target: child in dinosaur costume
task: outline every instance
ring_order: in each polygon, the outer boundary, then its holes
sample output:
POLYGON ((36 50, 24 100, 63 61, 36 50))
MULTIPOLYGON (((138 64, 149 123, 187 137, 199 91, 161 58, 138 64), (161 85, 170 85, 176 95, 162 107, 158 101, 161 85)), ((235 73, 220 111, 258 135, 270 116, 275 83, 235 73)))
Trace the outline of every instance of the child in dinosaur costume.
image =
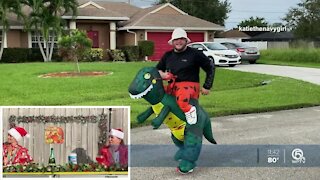
POLYGON ((138 115, 137 119, 139 123, 144 122, 147 118, 153 114, 156 114, 156 118, 152 119, 152 125, 155 129, 159 128, 162 123, 166 124, 172 133, 171 137, 173 141, 179 148, 175 155, 175 160, 180 160, 178 170, 182 173, 192 172, 199 157, 202 145, 202 134, 210 143, 217 144, 213 137, 210 118, 208 115, 198 103, 196 99, 191 99, 190 103, 197 108, 197 122, 194 124, 190 124, 186 122, 186 118, 184 113, 177 104, 174 96, 165 93, 161 76, 156 68, 152 67, 147 67, 140 70, 130 85, 129 89, 130 97, 136 99, 143 98, 152 105, 144 112, 138 115))

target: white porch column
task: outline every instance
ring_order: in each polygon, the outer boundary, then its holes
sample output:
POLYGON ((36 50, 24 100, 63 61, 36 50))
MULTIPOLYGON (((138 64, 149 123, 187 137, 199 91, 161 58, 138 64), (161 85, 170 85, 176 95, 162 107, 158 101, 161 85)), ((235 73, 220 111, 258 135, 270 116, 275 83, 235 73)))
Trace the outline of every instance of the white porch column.
POLYGON ((28 33, 28 48, 32 48, 32 35, 30 31, 28 33))
POLYGON ((7 42, 7 32, 4 32, 4 38, 3 47, 6 48, 8 47, 7 42))
POLYGON ((208 31, 205 31, 204 36, 204 41, 207 42, 208 40, 208 31))
MULTIPOLYGON (((148 40, 148 38, 147 34, 148 34, 147 30, 145 30, 145 36, 144 40, 148 40)), ((148 56, 145 56, 145 61, 148 61, 148 56)))
POLYGON ((116 49, 116 23, 114 22, 110 22, 110 48, 111 50, 116 49))
POLYGON ((69 29, 72 30, 76 29, 76 22, 73 20, 72 19, 69 23, 69 29))

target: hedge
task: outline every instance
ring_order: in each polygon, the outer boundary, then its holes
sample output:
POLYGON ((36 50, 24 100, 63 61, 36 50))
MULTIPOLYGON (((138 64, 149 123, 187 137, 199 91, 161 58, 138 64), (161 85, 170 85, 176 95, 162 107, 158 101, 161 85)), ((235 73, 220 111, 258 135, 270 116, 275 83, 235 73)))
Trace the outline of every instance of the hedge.
MULTIPOLYGON (((3 52, 2 59, 1 57, 0 63, 15 63, 34 62, 43 62, 43 58, 41 52, 39 48, 5 48, 3 52)), ((58 55, 57 50, 54 49, 54 51, 52 57, 52 61, 62 61, 62 58, 58 55)))
POLYGON ((154 51, 154 42, 152 41, 140 41, 139 40, 138 45, 140 49, 140 53, 141 57, 148 56, 149 56, 153 55, 154 51))
POLYGON ((103 59, 104 53, 103 49, 99 48, 91 48, 87 50, 84 53, 84 57, 81 59, 78 60, 82 62, 87 62, 102 61, 103 59))
POLYGON ((115 49, 111 50, 107 50, 109 56, 111 57, 112 61, 116 62, 121 61, 125 62, 126 60, 125 54, 123 50, 119 49, 115 49))
POLYGON ((140 52, 139 51, 139 46, 125 46, 120 49, 123 50, 125 54, 126 58, 126 60, 130 62, 134 61, 138 61, 140 60, 139 58, 140 54, 139 56, 140 52))

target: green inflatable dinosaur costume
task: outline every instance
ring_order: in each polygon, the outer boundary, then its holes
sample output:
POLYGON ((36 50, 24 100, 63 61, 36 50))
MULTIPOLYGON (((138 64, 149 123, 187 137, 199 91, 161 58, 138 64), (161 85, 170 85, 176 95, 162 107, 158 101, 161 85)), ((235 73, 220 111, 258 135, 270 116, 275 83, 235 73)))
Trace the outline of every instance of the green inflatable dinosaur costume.
POLYGON ((178 169, 181 173, 185 173, 192 172, 199 157, 202 145, 202 134, 210 143, 217 144, 213 137, 210 119, 208 115, 199 104, 197 100, 192 100, 189 102, 197 108, 197 123, 191 125, 186 122, 185 114, 183 112, 176 103, 175 97, 165 93, 162 80, 156 68, 152 67, 145 67, 139 71, 129 87, 130 97, 136 99, 143 98, 152 105, 144 112, 138 115, 137 119, 139 123, 144 122, 147 118, 153 114, 156 114, 156 118, 152 119, 152 125, 155 129, 159 128, 162 123, 166 124, 171 131, 172 135, 171 137, 176 146, 180 149, 175 153, 175 160, 180 161, 178 169))

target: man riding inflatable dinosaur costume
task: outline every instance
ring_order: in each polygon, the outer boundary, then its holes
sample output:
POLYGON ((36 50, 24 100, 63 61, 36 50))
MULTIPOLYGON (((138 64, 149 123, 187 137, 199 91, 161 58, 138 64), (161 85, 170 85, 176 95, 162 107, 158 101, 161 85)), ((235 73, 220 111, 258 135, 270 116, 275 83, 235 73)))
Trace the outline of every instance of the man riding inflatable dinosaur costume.
POLYGON ((175 160, 181 160, 177 170, 182 173, 192 172, 196 165, 195 163, 199 156, 202 144, 202 134, 210 143, 217 144, 213 138, 210 119, 208 115, 198 103, 197 99, 199 98, 200 88, 200 78, 199 76, 200 68, 206 72, 206 78, 200 92, 204 95, 208 95, 213 84, 214 74, 214 64, 201 52, 195 49, 188 47, 187 44, 192 41, 187 37, 186 31, 181 28, 176 28, 173 32, 171 38, 168 43, 173 46, 173 49, 165 53, 155 68, 144 68, 139 71, 129 88, 129 91, 132 98, 140 98, 142 97, 150 103, 152 106, 138 116, 138 122, 143 122, 152 114, 156 114, 156 118, 151 122, 155 130, 163 123, 166 124, 171 131, 173 141, 179 148, 175 156, 175 160), (161 80, 171 80, 165 91, 161 80))
POLYGON ((186 122, 185 114, 182 111, 177 104, 174 96, 165 93, 165 88, 164 90, 162 79, 157 69, 153 67, 146 67, 139 71, 129 87, 130 97, 136 99, 143 98, 152 105, 144 112, 138 115, 137 119, 139 123, 144 122, 147 118, 153 114, 156 114, 156 118, 152 119, 152 125, 155 129, 159 128, 162 123, 166 124, 171 131, 172 135, 171 138, 175 144, 179 149, 175 155, 175 160, 181 160, 178 169, 182 173, 192 172, 195 166, 201 150, 202 144, 202 134, 210 143, 217 144, 213 137, 210 119, 208 115, 199 104, 197 100, 191 99, 190 103, 197 108, 197 122, 194 124, 190 124, 186 122))

